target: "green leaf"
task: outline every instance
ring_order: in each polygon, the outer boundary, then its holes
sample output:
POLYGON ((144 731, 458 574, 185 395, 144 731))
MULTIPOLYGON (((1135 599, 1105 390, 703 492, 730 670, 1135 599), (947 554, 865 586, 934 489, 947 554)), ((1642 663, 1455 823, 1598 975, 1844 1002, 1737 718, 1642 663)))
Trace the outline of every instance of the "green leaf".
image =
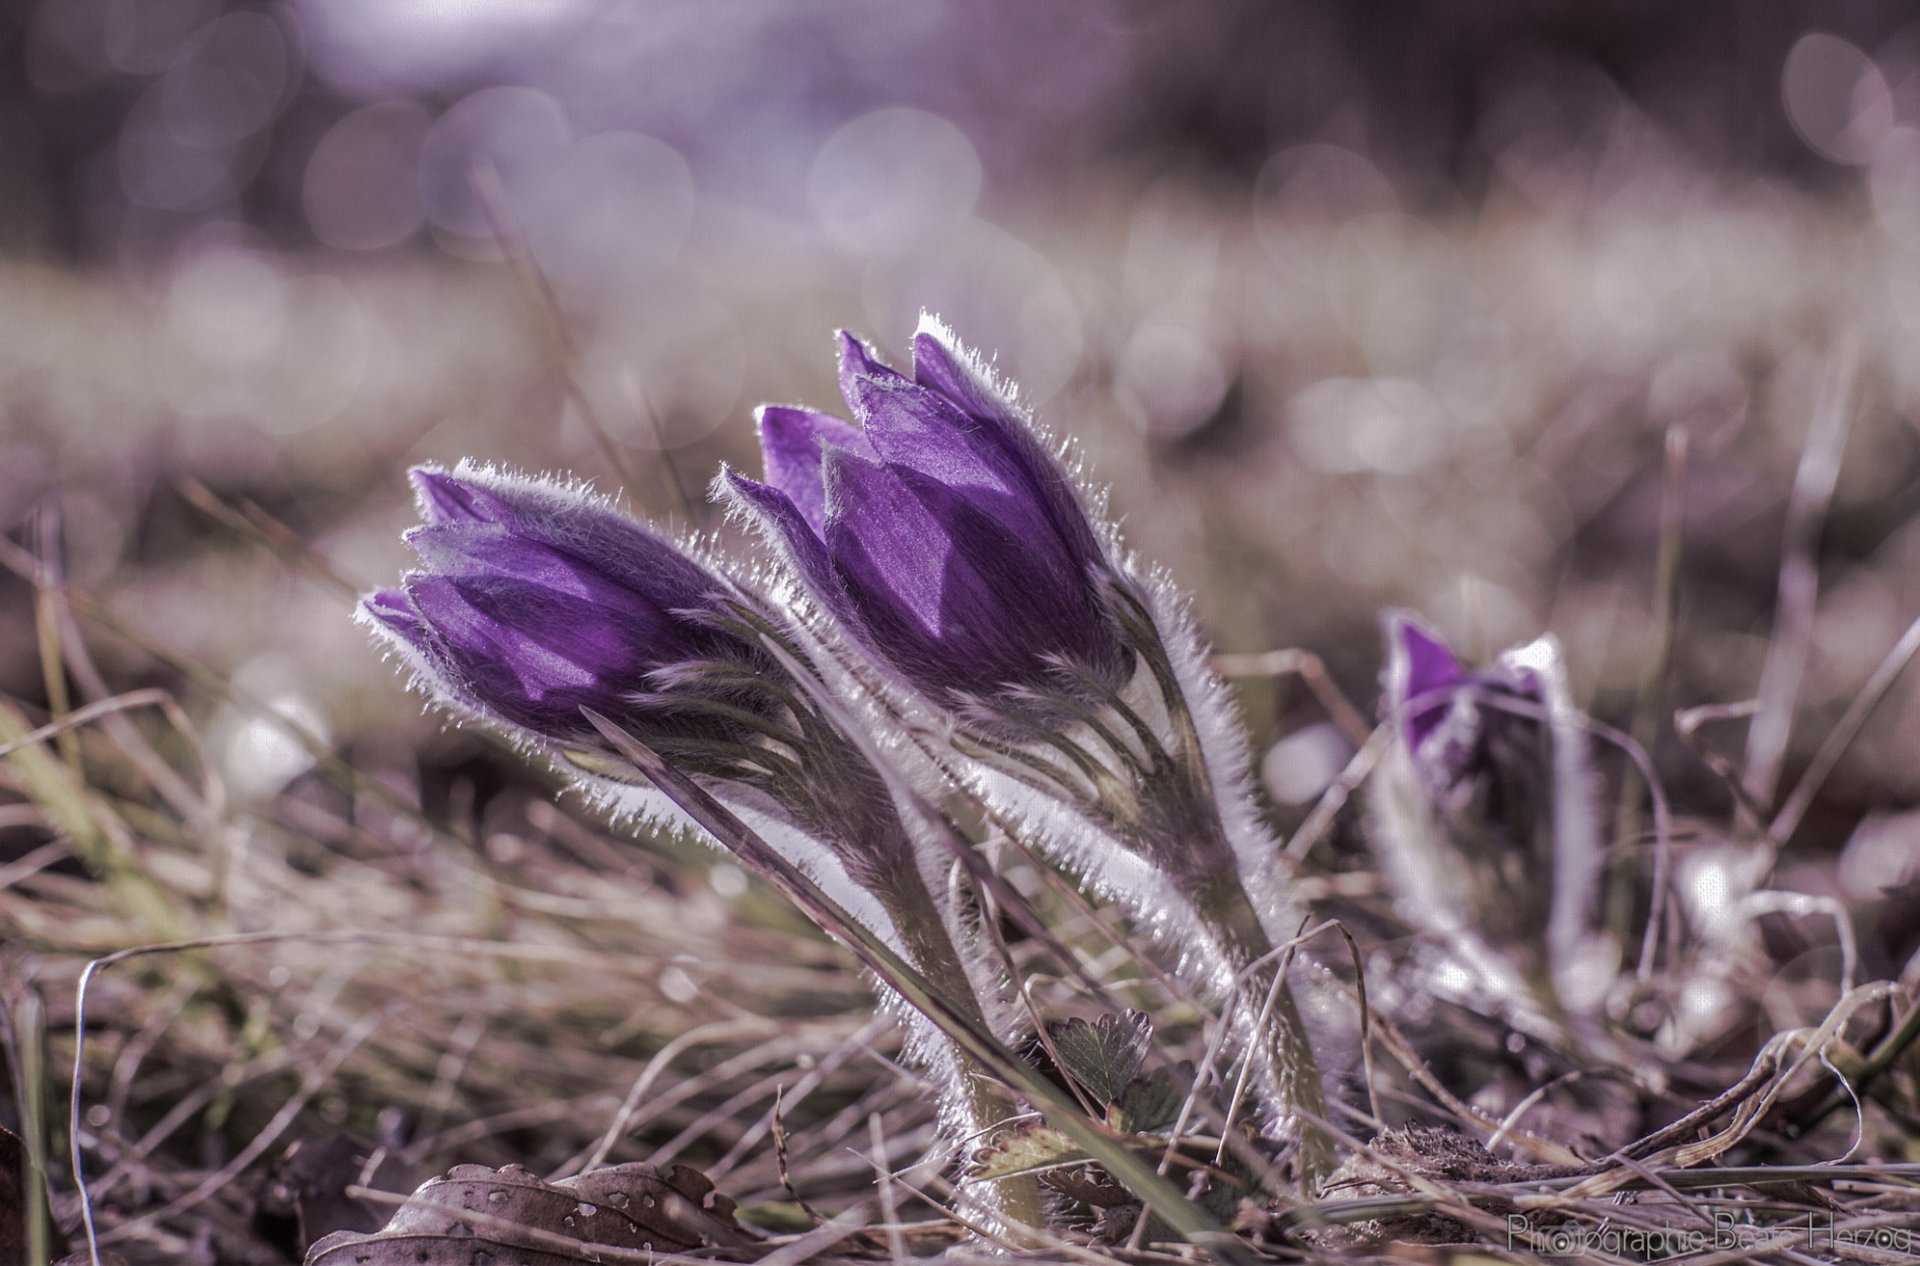
POLYGON ((1152 1033, 1152 1021, 1141 1012, 1130 1010, 1119 1015, 1103 1015, 1091 1023, 1078 1018, 1047 1026, 1063 1070, 1097 1103, 1104 1106, 1116 1102, 1140 1071, 1152 1033))
POLYGON ((1131 1133, 1155 1133, 1170 1130, 1176 1122, 1186 1098, 1185 1086, 1192 1082, 1194 1065, 1184 1060, 1179 1066, 1182 1076, 1176 1077, 1166 1068, 1154 1070, 1150 1075, 1133 1077, 1109 1106, 1108 1121, 1114 1128, 1131 1133))
POLYGON ((990 1181, 1070 1162, 1087 1160, 1087 1154, 1062 1131, 1039 1121, 1032 1121, 998 1135, 991 1144, 979 1150, 973 1158, 973 1178, 990 1181))

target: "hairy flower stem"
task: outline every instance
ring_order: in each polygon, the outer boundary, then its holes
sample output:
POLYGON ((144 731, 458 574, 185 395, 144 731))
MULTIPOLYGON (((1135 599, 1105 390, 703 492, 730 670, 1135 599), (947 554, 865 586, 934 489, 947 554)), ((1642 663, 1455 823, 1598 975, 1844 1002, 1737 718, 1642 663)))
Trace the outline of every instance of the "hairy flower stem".
POLYGON ((1194 895, 1194 905, 1215 937, 1242 990, 1238 1026, 1248 1036, 1249 1057, 1264 1060, 1282 1109, 1291 1117, 1300 1141, 1299 1172, 1309 1189, 1332 1173, 1335 1161, 1333 1141, 1320 1123, 1326 1119, 1326 1102, 1317 1063, 1305 1026, 1284 973, 1292 955, 1277 952, 1242 884, 1232 878, 1194 895), (1262 1011, 1269 1011, 1264 1031, 1259 1028, 1262 1011))
MULTIPOLYGON (((1291 1118, 1300 1139, 1299 1174, 1309 1189, 1331 1174, 1335 1164, 1334 1142, 1320 1123, 1326 1119, 1325 1090, 1306 1027, 1284 973, 1292 954, 1278 954, 1245 885, 1242 857, 1230 841, 1194 713, 1149 606, 1137 591, 1117 585, 1108 590, 1117 619, 1152 676, 1171 725, 1172 752, 1161 746, 1166 774, 1152 785, 1177 808, 1158 835, 1164 840, 1186 838, 1189 856, 1205 860, 1183 874, 1175 856, 1160 861, 1212 934, 1244 992, 1240 1015, 1250 1058, 1264 1058, 1280 1113, 1291 1118), (1172 826, 1182 820, 1207 823, 1200 842, 1172 826), (1261 1012, 1270 1012, 1263 1030, 1261 1012)), ((1114 710, 1147 740, 1153 738, 1134 710, 1116 698, 1114 710)))
MULTIPOLYGON (((972 985, 930 892, 915 871, 874 892, 887 908, 898 929, 905 949, 929 981, 946 994, 953 1005, 984 1028, 988 1026, 972 985)), ((1018 1106, 1005 1095, 997 1080, 949 1038, 948 1047, 959 1094, 974 1134, 990 1134, 1019 1113, 1018 1106)), ((995 1214, 1014 1238, 1023 1238, 1021 1226, 1043 1230, 1048 1224, 1046 1204, 1036 1179, 1030 1175, 1015 1175, 993 1183, 991 1201, 995 1214)), ((929 1015, 927 1022, 938 1029, 938 1019, 929 1015)))

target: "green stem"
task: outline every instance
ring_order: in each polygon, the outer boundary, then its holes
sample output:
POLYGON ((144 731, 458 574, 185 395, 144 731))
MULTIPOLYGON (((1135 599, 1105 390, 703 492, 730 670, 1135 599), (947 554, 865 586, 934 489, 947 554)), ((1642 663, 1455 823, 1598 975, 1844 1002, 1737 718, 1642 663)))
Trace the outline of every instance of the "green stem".
POLYGON ((1334 1142, 1322 1124, 1327 1118, 1324 1090, 1306 1027, 1284 973, 1291 954, 1277 954, 1243 886, 1236 877, 1199 895, 1195 903, 1210 928, 1221 941, 1229 961, 1241 975, 1242 1013, 1270 1067, 1280 1108, 1290 1116, 1300 1139, 1299 1171, 1310 1191, 1333 1172, 1335 1164, 1334 1142), (1261 1031, 1259 1017, 1272 997, 1265 1028, 1261 1031), (1261 964, 1248 972, 1248 964, 1261 964))
POLYGON ((1194 805, 1203 805, 1218 831, 1199 891, 1188 894, 1221 946, 1247 994, 1248 1026, 1269 1065, 1281 1111, 1290 1115, 1300 1138, 1299 1174, 1310 1191, 1332 1173, 1336 1162, 1333 1141, 1323 1123, 1327 1118, 1324 1088, 1304 1023, 1284 974, 1292 954, 1277 955, 1240 876, 1236 852, 1226 837, 1204 746, 1175 669, 1149 608, 1139 594, 1124 586, 1115 590, 1121 622, 1150 671, 1171 723, 1176 764, 1170 774, 1184 780, 1194 805), (1263 1010, 1270 1010, 1263 1030, 1259 1018, 1263 1010))
MULTIPOLYGON (((902 876, 890 890, 877 893, 897 926, 908 955, 928 978, 983 1028, 988 1027, 969 978, 929 891, 916 872, 902 876)), ((959 1083, 975 1130, 992 1131, 1018 1114, 1018 1106, 1007 1098, 991 1074, 961 1047, 949 1042, 959 1083)), ((1022 1226, 1044 1231, 1048 1224, 1046 1204, 1035 1176, 1023 1173, 1000 1180, 992 1185, 994 1210, 1016 1239, 1022 1226)))

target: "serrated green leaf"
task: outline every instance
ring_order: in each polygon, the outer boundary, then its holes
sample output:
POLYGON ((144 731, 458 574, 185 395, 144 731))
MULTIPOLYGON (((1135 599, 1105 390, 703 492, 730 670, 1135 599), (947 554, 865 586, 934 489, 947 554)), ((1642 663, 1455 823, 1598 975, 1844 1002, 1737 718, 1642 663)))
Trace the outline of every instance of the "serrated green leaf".
POLYGON ((1184 1062, 1179 1066, 1184 1076, 1177 1078, 1166 1069, 1156 1069, 1150 1075, 1133 1077, 1108 1107, 1108 1121, 1114 1128, 1130 1133, 1153 1133, 1169 1130, 1176 1122, 1186 1097, 1185 1087, 1192 1079, 1192 1064, 1184 1062))
POLYGON ((1114 1103, 1140 1071, 1152 1033, 1151 1019, 1139 1012, 1130 1010, 1120 1015, 1103 1015, 1091 1023, 1078 1018, 1047 1026, 1062 1068, 1099 1105, 1114 1103))
POLYGON ((973 1178, 990 1181, 1069 1162, 1086 1160, 1088 1155, 1063 1132, 1042 1122, 1032 1121, 1001 1134, 989 1145, 974 1155, 973 1178))

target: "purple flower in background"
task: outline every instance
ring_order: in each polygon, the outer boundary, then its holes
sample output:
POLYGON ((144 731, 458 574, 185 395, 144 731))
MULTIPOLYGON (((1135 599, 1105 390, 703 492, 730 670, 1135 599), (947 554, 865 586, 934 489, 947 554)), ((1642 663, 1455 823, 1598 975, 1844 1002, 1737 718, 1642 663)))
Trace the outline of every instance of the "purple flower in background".
POLYGON ((1545 703, 1545 688, 1537 672, 1506 657, 1490 669, 1469 672, 1442 639, 1410 614, 1394 611, 1385 618, 1389 648, 1385 704, 1399 720, 1401 739, 1432 794, 1444 798, 1475 777, 1489 773, 1496 753, 1529 742, 1538 743, 1544 719, 1506 710, 1495 700, 1503 697, 1539 713, 1545 703))
POLYGON ((1552 1009, 1586 1010, 1594 1005, 1611 971, 1590 927, 1601 867, 1582 734, 1570 697, 1562 652, 1551 636, 1508 650, 1485 669, 1468 669, 1439 636, 1411 615, 1393 611, 1384 620, 1388 646, 1384 706, 1394 729, 1394 742, 1372 790, 1374 833, 1385 873, 1409 919, 1450 940, 1495 990, 1525 989, 1552 1009))
MULTIPOLYGON (((580 711, 589 706, 670 751, 677 744, 729 738, 749 726, 713 706, 712 674, 698 669, 718 663, 759 673, 772 665, 763 650, 714 624, 715 604, 730 588, 672 545, 597 498, 553 482, 463 467, 452 473, 422 466, 411 473, 424 523, 406 534, 422 565, 404 577, 401 586, 367 596, 362 617, 407 655, 428 683, 470 710, 556 742, 588 741, 595 733, 580 711), (679 691, 690 674, 702 682, 697 694, 679 691)), ((755 700, 743 693, 729 702, 750 714, 755 700)))
POLYGON ((1029 428, 1007 396, 943 329, 932 325, 915 336, 912 379, 882 364, 855 337, 840 335, 840 390, 860 426, 798 408, 766 407, 760 414, 766 483, 726 471, 721 486, 770 528, 817 599, 890 673, 949 707, 992 695, 997 707, 1021 713, 1020 701, 1124 684, 1133 662, 1102 596, 1110 565, 1065 470, 1029 428))
POLYGON ((1466 671, 1445 643, 1413 618, 1397 614, 1389 617, 1389 637, 1399 658, 1392 662, 1404 666, 1401 678, 1390 685, 1391 705, 1407 710, 1409 704, 1420 700, 1420 707, 1408 711, 1402 722, 1402 734, 1409 748, 1417 751, 1425 739, 1442 723, 1453 697, 1438 693, 1465 681, 1466 671))

